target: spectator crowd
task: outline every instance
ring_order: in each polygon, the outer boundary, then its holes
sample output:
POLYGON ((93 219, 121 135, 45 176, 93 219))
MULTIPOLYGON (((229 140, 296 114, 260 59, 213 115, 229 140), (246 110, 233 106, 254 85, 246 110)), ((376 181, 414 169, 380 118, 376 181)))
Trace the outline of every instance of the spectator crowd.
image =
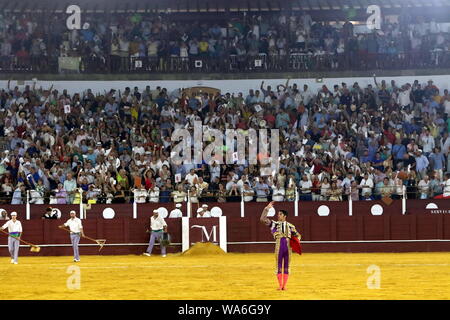
POLYGON ((311 90, 306 83, 293 83, 289 80, 274 87, 262 84, 249 92, 219 93, 197 93, 179 89, 170 92, 160 87, 114 89, 93 95, 92 89, 77 93, 28 86, 0 88, 0 134, 6 146, 0 156, 0 202, 16 204, 24 203, 28 192, 31 203, 65 204, 86 203, 171 202, 180 203, 189 200, 193 203, 206 202, 251 201, 294 201, 296 196, 305 201, 369 200, 386 198, 401 199, 405 187, 408 200, 450 196, 450 136, 450 95, 447 89, 437 87, 433 81, 406 83, 379 81, 374 77, 374 83, 362 88, 358 83, 338 83, 331 88, 324 85, 318 90, 311 90), (242 164, 222 164, 215 160, 198 164, 174 164, 171 160, 173 145, 171 138, 173 131, 184 127, 193 133, 194 121, 201 121, 204 129, 237 129, 245 133, 248 129, 274 128, 279 130, 280 155, 262 154, 266 157, 279 157, 279 171, 268 170, 260 165, 242 164))
MULTIPOLYGON (((403 62, 413 67, 438 66, 445 61, 450 42, 449 31, 445 25, 427 17, 412 15, 406 11, 398 17, 397 22, 383 21, 380 29, 372 32, 362 31, 350 21, 316 21, 306 12, 288 14, 232 15, 228 18, 214 15, 187 19, 175 14, 115 13, 83 13, 81 30, 69 30, 66 25, 67 14, 54 14, 50 16, 39 14, 4 13, 0 15, 0 68, 5 70, 30 68, 34 71, 47 71, 58 66, 58 57, 83 57, 83 67, 91 72, 128 72, 136 69, 135 60, 142 60, 139 68, 151 71, 188 71, 193 68, 192 59, 207 59, 210 70, 220 70, 221 63, 232 64, 234 69, 247 71, 253 68, 252 59, 261 56, 268 60, 271 68, 277 68, 287 55, 306 55, 319 66, 329 69, 360 67, 369 68, 400 67, 403 62)), ((315 67, 298 57, 294 59, 306 69, 315 67)), ((294 67, 294 61, 289 67, 294 67)))

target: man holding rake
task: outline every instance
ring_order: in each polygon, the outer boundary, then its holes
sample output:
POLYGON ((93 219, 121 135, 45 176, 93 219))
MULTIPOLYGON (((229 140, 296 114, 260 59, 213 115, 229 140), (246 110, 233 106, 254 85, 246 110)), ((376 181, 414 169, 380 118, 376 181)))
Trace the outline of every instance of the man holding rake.
POLYGON ((156 208, 153 212, 153 216, 150 219, 151 234, 149 244, 147 251, 142 254, 146 256, 151 256, 152 251, 156 240, 159 240, 160 242, 161 251, 162 257, 166 257, 166 247, 167 246, 163 245, 164 233, 167 233, 167 224, 164 219, 159 214, 159 212, 156 208))
POLYGON ((18 264, 18 255, 20 243, 20 238, 23 231, 22 227, 21 222, 17 220, 17 213, 12 211, 11 216, 11 220, 5 223, 1 228, 2 231, 7 228, 9 233, 8 240, 8 245, 9 251, 11 255, 11 264, 18 264))
POLYGON ((78 245, 81 237, 85 237, 82 225, 81 219, 80 219, 76 217, 76 213, 74 210, 70 211, 70 219, 65 223, 64 224, 59 226, 59 228, 69 227, 70 231, 70 237, 74 252, 74 262, 79 262, 80 260, 78 245))

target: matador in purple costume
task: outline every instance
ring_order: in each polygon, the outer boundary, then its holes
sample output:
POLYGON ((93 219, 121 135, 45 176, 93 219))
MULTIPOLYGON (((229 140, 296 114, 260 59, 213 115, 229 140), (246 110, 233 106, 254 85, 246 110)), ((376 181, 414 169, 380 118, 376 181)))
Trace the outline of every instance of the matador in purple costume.
POLYGON ((264 209, 260 218, 261 222, 269 226, 276 243, 275 252, 276 272, 279 285, 279 290, 286 290, 286 286, 289 276, 290 262, 292 250, 290 243, 290 239, 294 236, 299 238, 301 237, 294 225, 286 221, 286 218, 288 214, 285 210, 278 210, 278 221, 268 219, 267 216, 269 209, 273 207, 273 202, 270 202, 264 209))

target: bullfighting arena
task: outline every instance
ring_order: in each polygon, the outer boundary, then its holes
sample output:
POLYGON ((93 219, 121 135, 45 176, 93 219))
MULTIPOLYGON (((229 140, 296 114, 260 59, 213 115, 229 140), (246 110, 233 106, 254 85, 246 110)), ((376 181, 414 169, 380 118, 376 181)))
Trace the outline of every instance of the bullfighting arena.
MULTIPOLYGON (((0 278, 2 285, 2 299, 105 299, 220 300, 224 299, 245 300, 398 299, 450 299, 450 215, 437 213, 430 209, 427 201, 409 200, 407 214, 402 214, 402 200, 396 200, 390 205, 378 201, 382 215, 373 215, 362 200, 354 203, 354 216, 347 213, 348 203, 335 202, 326 217, 317 214, 326 203, 320 202, 302 203, 297 217, 292 203, 280 203, 277 207, 295 213, 289 220, 302 234, 302 255, 292 254, 291 272, 286 291, 279 291, 275 273, 274 240, 266 226, 260 223, 259 216, 266 203, 254 203, 246 207, 245 216, 237 202, 220 204, 226 215, 214 218, 166 218, 172 239, 166 258, 160 257, 160 249, 157 245, 151 257, 141 255, 148 246, 149 235, 146 231, 152 211, 162 204, 141 204, 134 209, 132 204, 96 205, 83 212, 83 228, 89 237, 108 240, 100 252, 98 245, 86 239, 80 241, 81 262, 74 264, 69 235, 58 227, 62 221, 41 219, 38 213, 45 211, 46 205, 31 205, 28 213, 25 205, 14 206, 23 224, 24 232, 23 239, 42 247, 41 252, 30 252, 29 245, 20 246, 18 265, 10 264, 6 236, 0 237, 0 278), (113 219, 107 219, 102 212, 113 209, 116 214, 113 219)), ((447 213, 449 200, 435 200, 435 205, 447 213)), ((61 212, 66 214, 67 208, 60 204, 61 212)), ((6 208, 9 213, 13 210, 12 206, 6 208)))
POLYGON ((186 254, 168 254, 166 258, 162 258, 157 254, 150 257, 134 255, 102 256, 81 256, 81 263, 74 264, 71 256, 19 257, 19 265, 11 265, 8 257, 0 258, 0 279, 2 283, 2 299, 23 299, 28 300, 45 299, 159 299, 168 300, 185 299, 189 300, 216 299, 248 300, 257 299, 271 300, 284 299, 292 300, 329 299, 450 299, 450 253, 307 253, 293 256, 291 274, 286 291, 278 291, 273 268, 274 256, 268 253, 225 253, 211 248, 212 244, 203 244, 203 246, 186 254), (368 280, 372 273, 367 273, 370 265, 379 266, 379 288, 368 289, 368 280), (79 267, 79 288, 73 288, 70 284, 74 266, 79 267))

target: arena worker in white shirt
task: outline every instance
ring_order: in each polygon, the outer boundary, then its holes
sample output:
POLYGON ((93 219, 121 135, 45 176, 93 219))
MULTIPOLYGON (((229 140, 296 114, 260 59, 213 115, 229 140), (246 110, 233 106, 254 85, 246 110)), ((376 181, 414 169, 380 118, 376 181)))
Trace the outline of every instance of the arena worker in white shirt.
POLYGON ((204 214, 203 212, 203 217, 211 217, 211 214, 209 210, 208 211, 208 206, 207 204, 203 204, 202 207, 204 214))
POLYGON ((84 233, 82 225, 81 219, 80 219, 76 217, 76 213, 73 209, 70 212, 70 218, 67 222, 62 225, 58 226, 60 227, 58 228, 69 227, 70 231, 70 237, 73 248, 74 254, 74 262, 79 262, 80 260, 78 244, 79 244, 80 238, 85 236, 84 233))
POLYGON ((181 203, 177 203, 176 206, 176 208, 170 212, 169 217, 170 218, 180 218, 182 217, 182 213, 181 209, 182 205, 181 203))
POLYGON ((197 209, 197 218, 210 218, 211 216, 210 211, 207 210, 208 205, 203 205, 202 207, 197 209))
POLYGON ((22 227, 21 222, 17 220, 17 213, 12 211, 11 216, 11 220, 9 220, 0 228, 4 231, 7 227, 9 235, 8 237, 8 247, 11 257, 11 264, 18 264, 18 255, 20 243, 20 238, 23 231, 22 227))
POLYGON ((150 223, 151 233, 150 238, 149 245, 146 252, 142 254, 146 256, 151 256, 152 251, 156 240, 160 242, 161 247, 161 251, 162 257, 166 257, 166 247, 162 245, 161 244, 161 243, 164 233, 167 233, 167 225, 164 219, 159 214, 158 210, 156 209, 154 210, 153 211, 153 215, 150 219, 150 223))

